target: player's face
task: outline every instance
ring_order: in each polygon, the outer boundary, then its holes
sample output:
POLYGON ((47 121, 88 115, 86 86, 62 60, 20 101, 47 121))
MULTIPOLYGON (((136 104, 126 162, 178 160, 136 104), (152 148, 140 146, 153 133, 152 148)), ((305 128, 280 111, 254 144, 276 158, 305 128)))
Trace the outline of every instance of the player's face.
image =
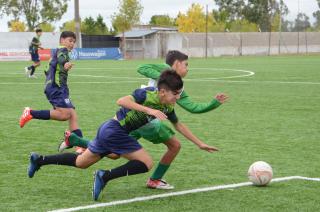
POLYGON ((160 100, 162 104, 175 104, 178 99, 180 99, 181 94, 183 90, 184 89, 176 90, 178 91, 173 91, 165 89, 160 89, 160 100))
POLYGON ((182 61, 177 61, 175 62, 175 66, 174 70, 178 73, 176 74, 179 74, 181 78, 183 78, 187 75, 188 71, 188 61, 186 60, 182 61))
POLYGON ((68 37, 66 38, 61 38, 61 44, 67 48, 68 50, 72 50, 74 47, 76 40, 72 37, 68 37))

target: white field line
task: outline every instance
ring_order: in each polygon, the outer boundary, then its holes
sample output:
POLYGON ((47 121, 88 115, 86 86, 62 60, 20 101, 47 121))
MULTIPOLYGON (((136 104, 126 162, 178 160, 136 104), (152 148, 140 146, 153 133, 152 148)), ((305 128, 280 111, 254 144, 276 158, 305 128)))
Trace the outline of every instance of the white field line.
MULTIPOLYGON (((202 188, 198 188, 189 190, 174 192, 165 193, 156 195, 137 197, 130 199, 114 201, 105 203, 101 203, 84 206, 82 206, 71 208, 53 210, 48 212, 66 212, 77 211, 85 209, 90 209, 95 208, 112 206, 117 205, 126 204, 134 202, 146 201, 156 199, 182 195, 195 193, 211 191, 236 188, 253 185, 252 184, 251 182, 242 182, 244 183, 240 183, 225 185, 221 185, 209 187, 202 188)), ((278 182, 292 180, 298 180, 319 181, 320 183, 320 178, 313 178, 298 176, 290 176, 288 177, 276 178, 271 181, 274 182, 278 182)))

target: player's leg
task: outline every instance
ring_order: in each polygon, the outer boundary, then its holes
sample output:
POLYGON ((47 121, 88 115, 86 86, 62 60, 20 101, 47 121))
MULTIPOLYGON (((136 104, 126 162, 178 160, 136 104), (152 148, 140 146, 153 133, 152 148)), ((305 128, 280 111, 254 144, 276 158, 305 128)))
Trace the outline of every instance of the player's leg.
POLYGON ((101 159, 101 155, 93 153, 89 150, 87 149, 83 154, 67 153, 52 155, 41 155, 34 153, 31 154, 30 159, 30 163, 28 169, 28 175, 31 179, 34 176, 35 172, 39 170, 41 166, 50 165, 60 165, 71 166, 83 169, 87 168, 101 159))
POLYGON ((138 174, 147 172, 152 166, 152 160, 148 153, 144 150, 137 140, 132 137, 128 135, 127 131, 121 126, 118 121, 112 119, 102 125, 99 129, 96 138, 91 142, 89 144, 88 148, 93 150, 93 153, 98 146, 102 146, 106 149, 113 150, 108 153, 114 153, 129 160, 128 162, 118 167, 114 168, 110 170, 99 170, 95 172, 94 184, 93 189, 93 199, 97 200, 100 193, 109 181, 117 178, 125 176, 138 174))
MULTIPOLYGON (((83 136, 81 129, 79 127, 78 123, 77 114, 75 110, 75 109, 72 108, 71 113, 71 115, 69 121, 69 130, 73 133, 74 133, 80 137, 84 137, 83 136)), ((76 150, 76 152, 80 154, 84 152, 85 150, 86 149, 82 147, 77 145, 72 145, 75 146, 76 150)))
POLYGON ((32 61, 34 62, 33 65, 32 64, 29 68, 28 66, 28 70, 30 67, 30 72, 29 77, 34 78, 35 78, 35 75, 34 74, 37 67, 40 66, 40 61, 39 54, 37 53, 33 54, 32 55, 32 61))
MULTIPOLYGON (((85 149, 87 148, 90 141, 90 140, 83 137, 80 137, 75 134, 76 133, 71 133, 70 131, 66 131, 63 139, 58 148, 58 152, 62 152, 66 149, 67 149, 71 148, 75 146, 80 147, 85 149)), ((107 157, 114 160, 115 160, 120 158, 120 156, 114 153, 110 153, 105 156, 107 157)))
POLYGON ((152 167, 152 159, 146 151, 142 148, 134 152, 121 155, 121 157, 123 157, 129 160, 128 162, 118 167, 108 170, 97 170, 94 175, 94 183, 93 190, 92 195, 93 193, 93 199, 96 200, 98 199, 99 195, 107 183, 111 180, 126 176, 134 175, 144 173, 149 171, 152 167))
POLYGON ((162 143, 166 145, 167 146, 167 150, 161 159, 150 178, 148 179, 147 183, 147 187, 155 189, 173 189, 174 187, 166 182, 166 181, 162 179, 165 174, 169 168, 171 164, 179 152, 181 147, 179 140, 174 136, 174 131, 164 123, 160 123, 160 128, 157 134, 153 135, 153 137, 147 139, 153 143, 157 144, 162 143))

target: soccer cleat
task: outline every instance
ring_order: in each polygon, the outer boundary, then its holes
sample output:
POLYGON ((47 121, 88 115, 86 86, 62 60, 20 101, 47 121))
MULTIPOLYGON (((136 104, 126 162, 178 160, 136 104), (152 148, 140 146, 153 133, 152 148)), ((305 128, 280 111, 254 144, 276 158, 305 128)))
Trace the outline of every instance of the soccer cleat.
POLYGON ((39 155, 35 153, 31 153, 30 158, 30 163, 28 169, 28 174, 29 178, 32 178, 34 175, 36 171, 40 169, 40 167, 37 163, 37 158, 38 160, 40 156, 39 155))
POLYGON ((35 75, 29 75, 29 78, 33 78, 36 79, 39 78, 35 75))
POLYGON ((26 123, 30 121, 33 117, 30 112, 31 112, 31 108, 29 107, 25 107, 25 108, 20 118, 20 119, 19 123, 21 128, 23 128, 26 123))
POLYGON ((70 144, 69 139, 69 138, 71 134, 71 132, 67 130, 66 130, 64 134, 64 137, 61 142, 58 148, 58 152, 62 152, 66 149, 68 149, 72 147, 70 144))
POLYGON ((94 177, 94 181, 93 185, 92 196, 95 201, 98 199, 99 195, 105 186, 106 184, 103 180, 103 178, 102 178, 106 171, 102 170, 97 170, 96 172, 95 170, 94 177))
POLYGON ((30 71, 32 71, 27 68, 29 67, 26 67, 24 68, 26 76, 30 77, 28 76, 30 76, 30 71))
POLYGON ((171 185, 166 182, 165 180, 161 179, 153 179, 149 178, 146 185, 147 185, 148 188, 155 189, 166 189, 164 190, 174 189, 174 186, 171 185))

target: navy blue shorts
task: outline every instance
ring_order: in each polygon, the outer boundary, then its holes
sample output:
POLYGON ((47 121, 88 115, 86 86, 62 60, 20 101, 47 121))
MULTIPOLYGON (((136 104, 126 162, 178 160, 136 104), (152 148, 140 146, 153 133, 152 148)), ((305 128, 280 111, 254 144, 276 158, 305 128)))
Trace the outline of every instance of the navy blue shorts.
POLYGON ((46 86, 45 92, 46 96, 50 103, 55 109, 56 107, 63 108, 71 108, 75 109, 69 97, 69 93, 68 88, 64 88, 54 87, 50 84, 46 86))
POLYGON ((131 137, 128 133, 124 128, 120 126, 119 122, 113 119, 110 119, 101 125, 97 132, 96 138, 91 141, 88 146, 89 150, 94 153, 103 156, 113 153, 120 155, 134 152, 142 148, 142 147, 135 138, 131 137))
POLYGON ((35 53, 31 53, 31 60, 34 62, 40 62, 39 55, 40 54, 35 53))

